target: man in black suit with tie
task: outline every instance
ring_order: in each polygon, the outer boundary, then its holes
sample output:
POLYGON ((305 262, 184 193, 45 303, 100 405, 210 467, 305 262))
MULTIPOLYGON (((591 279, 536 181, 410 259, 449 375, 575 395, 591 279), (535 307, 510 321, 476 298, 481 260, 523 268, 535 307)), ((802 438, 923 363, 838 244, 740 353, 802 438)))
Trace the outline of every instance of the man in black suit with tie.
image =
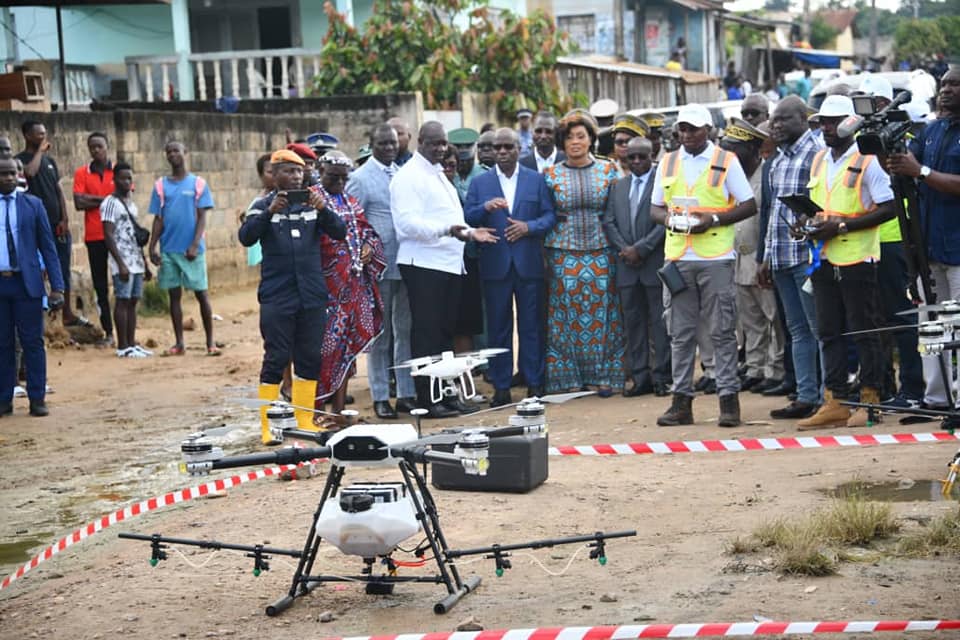
POLYGON ((654 179, 651 141, 639 135, 628 142, 626 156, 631 174, 618 180, 611 191, 603 224, 608 239, 618 252, 616 278, 628 341, 628 362, 634 385, 624 390, 623 396, 632 397, 654 392, 658 396, 667 396, 670 391, 670 346, 663 318, 662 288, 656 272, 663 264, 665 230, 650 218, 650 202, 654 179), (649 341, 652 336, 654 347, 654 365, 650 364, 649 341))
POLYGON ((40 260, 41 255, 53 290, 49 298, 49 307, 54 310, 64 304, 64 284, 53 233, 42 201, 34 196, 17 192, 17 166, 14 158, 1 158, 0 163, 0 417, 13 413, 12 401, 16 377, 14 339, 15 331, 20 336, 27 372, 27 389, 31 416, 45 416, 49 414, 45 402, 46 378, 46 362, 43 339, 43 298, 46 294, 40 260))
POLYGON ((533 124, 533 148, 527 153, 522 155, 519 161, 520 165, 542 174, 545 169, 564 160, 566 155, 556 147, 556 137, 557 119, 552 113, 543 111, 538 114, 533 124))

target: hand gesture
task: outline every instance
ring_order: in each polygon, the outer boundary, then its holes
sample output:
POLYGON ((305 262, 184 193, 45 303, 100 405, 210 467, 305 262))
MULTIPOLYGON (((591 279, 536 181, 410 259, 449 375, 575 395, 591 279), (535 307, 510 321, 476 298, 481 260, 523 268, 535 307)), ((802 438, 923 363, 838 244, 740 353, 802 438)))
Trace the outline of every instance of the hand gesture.
POLYGON ((474 241, 482 243, 496 243, 498 240, 498 236, 494 234, 496 230, 492 228, 486 228, 482 227, 473 229, 472 238, 474 241))
POLYGON ((642 261, 638 250, 634 246, 630 245, 625 247, 619 251, 619 257, 625 261, 628 265, 637 267, 641 265, 642 261))
POLYGON ((505 236, 508 242, 515 242, 529 234, 529 227, 526 222, 517 220, 507 217, 507 225, 505 229, 505 236))
POLYGON ((505 198, 500 197, 494 198, 484 203, 484 208, 487 212, 491 212, 497 209, 508 209, 509 205, 505 198))
POLYGON ((888 157, 886 164, 887 169, 889 173, 894 174, 912 177, 919 177, 921 166, 912 153, 908 152, 904 154, 893 154, 888 157))
POLYGON ((826 241, 834 237, 839 234, 839 224, 841 220, 834 216, 816 218, 813 223, 816 229, 809 234, 811 239, 821 241, 826 241))
POLYGON ((41 153, 45 153, 51 149, 51 143, 49 139, 45 139, 41 144, 39 148, 39 149, 41 153))
POLYGON ((692 220, 696 220, 696 224, 692 225, 688 231, 692 234, 702 234, 713 226, 712 216, 710 214, 691 212, 688 215, 692 220))
POLYGON ((273 214, 278 213, 288 207, 289 205, 287 198, 287 191, 279 191, 276 195, 268 208, 268 213, 273 214))
POLYGON ((185 258, 189 261, 195 260, 198 255, 198 247, 196 244, 192 244, 188 248, 185 253, 185 258))

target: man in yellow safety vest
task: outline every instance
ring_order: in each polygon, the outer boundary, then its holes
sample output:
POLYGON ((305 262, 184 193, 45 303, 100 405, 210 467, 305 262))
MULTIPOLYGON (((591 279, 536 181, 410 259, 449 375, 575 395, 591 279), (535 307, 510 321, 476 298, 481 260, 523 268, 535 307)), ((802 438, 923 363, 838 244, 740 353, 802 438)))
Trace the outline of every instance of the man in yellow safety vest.
MULTIPOLYGON (((893 195, 888 176, 875 156, 860 155, 852 135, 841 136, 840 125, 845 118, 855 115, 850 97, 830 94, 824 101, 818 115, 826 147, 813 157, 808 185, 810 198, 823 210, 810 221, 817 229, 811 234, 813 258, 811 267, 818 333, 821 340, 825 379, 824 403, 814 415, 797 423, 800 430, 820 429, 841 426, 863 426, 867 424, 867 411, 860 409, 852 414, 838 400, 847 397, 847 347, 842 335, 845 331, 860 332, 878 328, 880 319, 877 271, 880 255, 879 225, 894 216, 893 195)), ((878 333, 857 333, 853 336, 860 362, 861 402, 877 404, 880 400, 878 393, 885 367, 881 338, 878 333)))
POLYGON ((698 324, 705 325, 714 349, 716 383, 721 413, 718 426, 731 427, 740 425, 739 388, 736 329, 736 288, 734 284, 734 224, 755 214, 757 210, 754 193, 735 154, 721 149, 708 140, 713 118, 703 105, 687 104, 678 111, 677 123, 681 148, 666 154, 659 165, 651 197, 651 218, 666 226, 664 281, 664 305, 667 310, 667 328, 672 340, 673 403, 656 422, 662 426, 692 424, 693 377, 698 324))

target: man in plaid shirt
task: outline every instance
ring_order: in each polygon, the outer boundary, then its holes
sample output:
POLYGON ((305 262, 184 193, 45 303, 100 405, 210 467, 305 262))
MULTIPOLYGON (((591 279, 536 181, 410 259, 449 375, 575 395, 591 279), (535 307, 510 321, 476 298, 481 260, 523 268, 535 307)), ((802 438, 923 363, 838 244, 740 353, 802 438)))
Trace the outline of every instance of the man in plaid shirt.
POLYGON ((777 197, 801 193, 806 194, 813 157, 823 146, 819 138, 814 136, 808 126, 806 104, 798 96, 791 96, 779 101, 771 119, 771 133, 780 151, 771 161, 769 181, 771 196, 761 204, 768 209, 763 259, 758 276, 761 285, 775 286, 782 300, 787 326, 792 339, 792 353, 797 382, 797 399, 784 408, 771 411, 771 418, 798 419, 809 417, 816 411, 820 401, 817 367, 818 340, 812 287, 804 290, 810 251, 805 241, 791 237, 789 224, 795 223, 796 217, 777 197))

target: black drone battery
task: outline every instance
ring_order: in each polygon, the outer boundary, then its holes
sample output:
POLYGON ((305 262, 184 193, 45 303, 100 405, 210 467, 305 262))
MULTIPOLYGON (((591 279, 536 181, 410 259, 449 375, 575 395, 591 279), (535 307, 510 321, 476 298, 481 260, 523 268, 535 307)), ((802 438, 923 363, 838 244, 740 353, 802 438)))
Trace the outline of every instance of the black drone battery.
MULTIPOLYGON (((489 467, 486 476, 467 475, 460 467, 435 464, 431 466, 432 483, 436 488, 448 490, 493 491, 519 493, 527 493, 541 484, 548 478, 548 438, 545 433, 533 434, 489 439, 489 467)), ((453 453, 454 444, 433 446, 434 450, 453 453)))

